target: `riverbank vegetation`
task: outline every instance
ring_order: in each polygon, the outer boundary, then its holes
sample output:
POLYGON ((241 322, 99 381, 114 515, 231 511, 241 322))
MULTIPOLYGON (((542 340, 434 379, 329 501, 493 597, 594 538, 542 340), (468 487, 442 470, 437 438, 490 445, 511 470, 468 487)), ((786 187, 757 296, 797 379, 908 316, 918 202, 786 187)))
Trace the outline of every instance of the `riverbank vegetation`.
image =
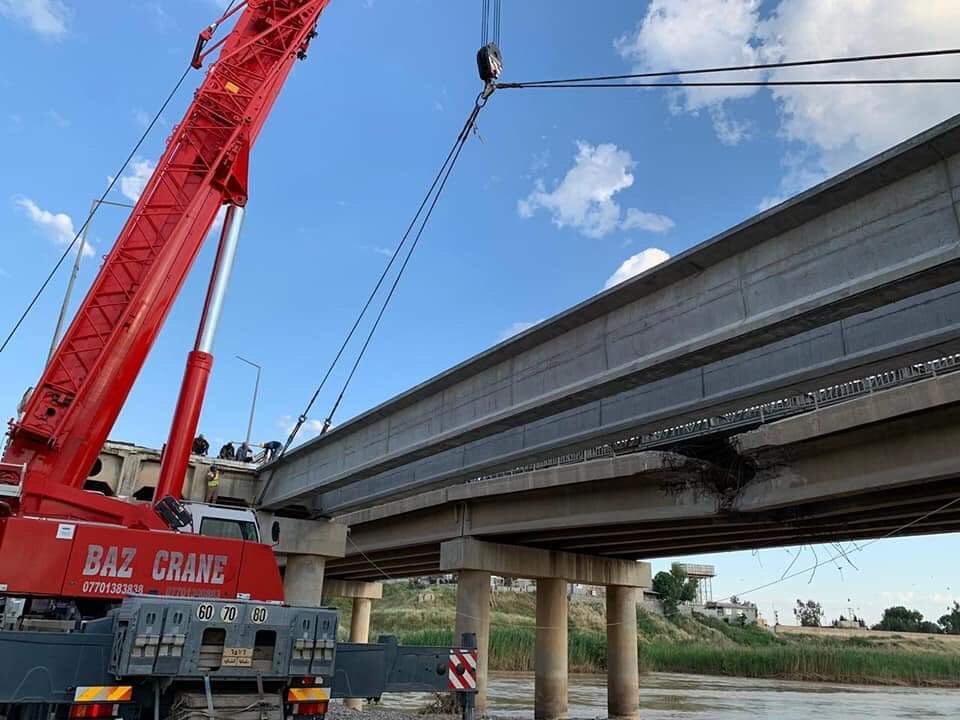
MULTIPOLYGON (((758 626, 741 627, 700 616, 671 619, 638 609, 638 649, 641 671, 656 671, 869 684, 960 687, 960 652, 957 645, 930 636, 921 640, 897 636, 832 638, 778 634, 758 626)), ((402 644, 451 645, 455 614, 455 588, 443 586, 420 590, 401 584, 387 584, 383 600, 374 602, 371 624, 371 641, 379 634, 395 634, 402 644)), ((492 598, 489 658, 490 670, 525 671, 533 670, 535 638, 535 599, 532 594, 496 593, 492 598)), ((605 614, 603 602, 571 602, 569 613, 569 666, 571 672, 604 672, 606 659, 605 614)), ((350 601, 332 601, 341 607, 341 639, 346 639, 349 626, 350 601)))

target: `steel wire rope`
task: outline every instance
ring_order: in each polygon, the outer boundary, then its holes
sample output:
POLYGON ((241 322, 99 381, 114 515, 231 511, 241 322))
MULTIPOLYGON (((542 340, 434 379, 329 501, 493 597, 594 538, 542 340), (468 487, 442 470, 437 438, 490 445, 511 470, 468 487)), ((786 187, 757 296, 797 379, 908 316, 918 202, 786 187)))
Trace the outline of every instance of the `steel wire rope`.
POLYGON ((327 431, 348 387, 354 376, 362 359, 397 288, 404 272, 416 248, 429 221, 462 150, 468 139, 471 130, 480 111, 485 103, 478 102, 475 106, 467 121, 455 146, 456 150, 446 170, 443 178, 412 242, 375 320, 362 346, 334 404, 322 427, 321 436, 327 431))
POLYGON ((614 82, 552 83, 554 84, 502 83, 497 85, 497 89, 569 89, 594 88, 693 88, 716 87, 777 87, 800 86, 841 86, 864 85, 912 85, 955 84, 960 83, 960 77, 932 77, 930 78, 887 78, 875 79, 865 78, 806 80, 767 80, 745 81, 699 81, 689 82, 683 81, 622 83, 614 82))
MULTIPOLYGON (((700 68, 598 76, 577 77, 561 79, 553 79, 516 83, 523 86, 544 85, 650 78, 758 70, 818 66, 853 63, 956 55, 960 54, 960 48, 879 54, 845 57, 839 57, 794 61, 787 61, 731 66, 717 66, 700 68)), ((508 87, 513 84, 504 84, 499 87, 508 87)))
MULTIPOLYGON (((481 109, 485 106, 486 101, 479 98, 428 189, 417 211, 407 227, 400 241, 365 302, 346 337, 306 406, 288 436, 284 446, 272 462, 278 461, 289 449, 306 420, 319 395, 343 354, 405 245, 428 203, 430 207, 403 262, 384 302, 329 416, 321 433, 325 433, 338 406, 395 291, 400 279, 423 232, 451 172, 481 109)), ((273 480, 274 472, 271 472, 258 495, 256 503, 261 503, 273 480)))
POLYGON ((106 203, 106 198, 113 189, 123 173, 142 145, 181 86, 191 69, 189 64, 160 107, 116 173, 112 177, 107 187, 87 217, 44 280, 0 346, 0 354, 4 351, 51 281, 82 235, 101 205, 106 203))
MULTIPOLYGON (((76 232, 73 238, 44 280, 0 346, 0 354, 4 351, 41 296, 92 220, 96 213, 103 204, 113 204, 106 201, 106 198, 113 189, 123 173, 161 117, 164 111, 178 91, 192 68, 189 63, 183 73, 163 102, 158 111, 153 117, 117 172, 113 175, 108 185, 81 226, 76 232)), ((238 0, 231 0, 223 15, 229 14, 238 0)))
MULTIPOLYGON (((853 552, 860 552, 877 543, 891 538, 909 528, 955 505, 960 502, 960 497, 956 497, 940 506, 890 531, 881 537, 873 539, 860 545, 853 551, 848 551, 847 556, 853 552)), ((833 555, 822 561, 817 561, 814 565, 789 574, 785 573, 781 578, 725 597, 723 600, 746 595, 774 586, 793 578, 813 571, 840 558, 840 554, 833 556, 833 555)))
POLYGON ((481 4, 481 47, 488 43, 489 35, 489 4, 490 0, 483 0, 481 4))

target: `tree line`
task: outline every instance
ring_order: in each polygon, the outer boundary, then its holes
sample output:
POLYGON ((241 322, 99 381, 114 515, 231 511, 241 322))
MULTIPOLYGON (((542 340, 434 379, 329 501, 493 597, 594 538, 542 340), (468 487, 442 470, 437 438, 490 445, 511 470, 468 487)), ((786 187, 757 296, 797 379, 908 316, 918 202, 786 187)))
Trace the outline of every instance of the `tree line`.
MULTIPOLYGON (((917 610, 909 609, 904 606, 895 606, 885 609, 880 622, 873 625, 871 629, 881 631, 960 635, 960 602, 955 602, 936 622, 925 620, 923 614, 917 610)), ((800 624, 807 627, 821 627, 823 612, 820 603, 813 600, 802 601, 798 599, 794 611, 795 616, 800 624)))

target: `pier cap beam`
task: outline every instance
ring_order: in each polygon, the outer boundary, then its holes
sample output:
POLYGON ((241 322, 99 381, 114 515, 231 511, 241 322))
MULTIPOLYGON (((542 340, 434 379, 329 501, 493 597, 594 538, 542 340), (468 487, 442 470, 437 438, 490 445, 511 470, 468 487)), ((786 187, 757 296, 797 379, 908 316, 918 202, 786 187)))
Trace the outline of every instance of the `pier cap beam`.
POLYGON ((345 524, 323 519, 309 520, 276 516, 269 512, 259 511, 258 516, 263 542, 272 543, 275 554, 282 555, 315 555, 327 558, 343 558, 346 553, 346 540, 347 528, 345 524), (272 538, 274 522, 279 526, 279 540, 274 542, 272 538))
POLYGON ((494 543, 464 537, 441 543, 440 569, 444 571, 476 570, 500 576, 532 578, 562 578, 568 581, 591 585, 647 588, 651 586, 651 569, 649 563, 600 557, 522 546, 494 543))
POLYGON ((377 600, 383 598, 383 584, 378 582, 352 581, 337 579, 330 579, 325 582, 324 589, 324 596, 329 597, 377 600))

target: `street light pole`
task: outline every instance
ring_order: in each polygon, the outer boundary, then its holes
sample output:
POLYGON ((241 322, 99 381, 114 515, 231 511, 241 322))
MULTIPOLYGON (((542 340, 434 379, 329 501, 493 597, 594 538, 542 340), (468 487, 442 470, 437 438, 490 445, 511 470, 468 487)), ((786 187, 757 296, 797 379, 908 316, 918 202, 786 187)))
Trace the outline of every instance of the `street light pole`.
POLYGON ((48 354, 47 363, 48 365, 59 342, 74 287, 78 274, 84 250, 87 244, 87 235, 95 212, 100 204, 105 204, 122 207, 133 208, 131 204, 106 201, 93 200, 91 206, 89 215, 79 239, 79 246, 67 286, 48 354))
POLYGON ((236 358, 256 369, 256 378, 246 436, 245 443, 249 448, 254 418, 259 385, 261 370, 261 366, 243 357, 236 355, 236 358))

